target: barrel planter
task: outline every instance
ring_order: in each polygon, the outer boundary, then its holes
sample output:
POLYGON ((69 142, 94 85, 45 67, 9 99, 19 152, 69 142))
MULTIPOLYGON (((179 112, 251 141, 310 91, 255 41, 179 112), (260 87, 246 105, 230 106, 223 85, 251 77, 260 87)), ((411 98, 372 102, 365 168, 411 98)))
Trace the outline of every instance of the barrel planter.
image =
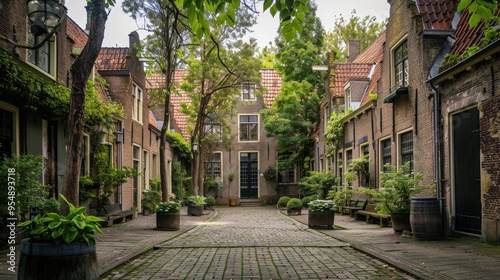
POLYGON ((411 198, 410 222, 413 234, 413 237, 417 240, 429 241, 432 240, 437 240, 441 239, 442 235, 441 215, 440 208, 440 201, 436 198, 411 198))
POLYGON ((308 211, 308 226, 311 227, 322 227, 333 228, 334 220, 334 211, 308 211))
POLYGON ((406 212, 392 212, 390 213, 393 230, 396 232, 401 232, 405 230, 411 231, 410 218, 410 213, 406 212))
POLYGON ((238 205, 238 200, 235 198, 230 198, 229 201, 229 206, 234 207, 238 205))
POLYGON ((157 212, 156 215, 156 219, 157 229, 162 230, 171 231, 175 231, 180 229, 180 213, 157 212))
POLYGON ((204 206, 203 204, 201 205, 188 205, 188 215, 196 216, 200 216, 203 215, 204 206))
POLYGON ((17 279, 22 279, 26 280, 37 279, 43 280, 48 279, 99 279, 98 265, 95 244, 91 242, 89 246, 87 243, 61 244, 37 243, 32 243, 28 240, 23 240, 20 245, 20 255, 17 279))

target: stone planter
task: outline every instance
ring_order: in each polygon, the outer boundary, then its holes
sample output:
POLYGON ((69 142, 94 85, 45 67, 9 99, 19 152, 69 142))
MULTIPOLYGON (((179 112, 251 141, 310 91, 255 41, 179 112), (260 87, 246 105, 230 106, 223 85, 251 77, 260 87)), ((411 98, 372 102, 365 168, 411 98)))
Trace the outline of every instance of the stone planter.
POLYGON ((157 229, 162 230, 171 231, 175 231, 180 229, 180 213, 178 212, 176 213, 158 212, 156 214, 156 219, 157 229))
POLYGON ((196 216, 200 216, 203 215, 204 205, 188 205, 188 215, 196 216))
POLYGON ((287 213, 290 217, 291 216, 301 215, 301 209, 287 209, 287 213))
POLYGON ((394 213, 390 213, 393 230, 396 232, 401 232, 406 230, 410 231, 411 230, 410 221, 410 213, 402 212, 392 212, 394 213))
POLYGON ((87 243, 60 244, 38 243, 31 243, 27 238, 20 243, 20 256, 17 279, 99 279, 98 265, 95 244, 91 242, 89 246, 87 243))
POLYGON ((335 212, 333 211, 308 211, 308 226, 311 227, 320 227, 333 228, 334 220, 334 216, 335 212))

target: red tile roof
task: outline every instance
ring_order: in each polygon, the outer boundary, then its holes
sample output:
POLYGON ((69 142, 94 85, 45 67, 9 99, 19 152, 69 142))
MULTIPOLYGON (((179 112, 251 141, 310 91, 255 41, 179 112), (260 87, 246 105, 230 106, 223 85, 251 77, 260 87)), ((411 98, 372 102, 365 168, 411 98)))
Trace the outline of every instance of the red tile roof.
POLYGON ((418 11, 422 17, 423 23, 425 29, 448 29, 452 28, 452 21, 458 4, 456 0, 416 0, 417 7, 418 11))
POLYGON ((152 112, 150 110, 149 113, 149 124, 158 129, 158 126, 155 118, 152 112))
MULTIPOLYGON (((455 35, 456 40, 450 52, 451 54, 458 55, 462 55, 467 49, 469 47, 473 45, 478 45, 478 46, 482 43, 485 26, 485 21, 483 20, 478 24, 475 27, 471 28, 468 23, 470 18, 470 14, 468 11, 464 11, 461 17, 454 35, 455 35)), ((494 15, 498 17, 500 14, 500 8, 496 10, 494 15)))
POLYGON ((67 36, 71 38, 74 42, 74 47, 79 48, 83 48, 88 40, 88 36, 84 30, 75 22, 69 17, 67 17, 67 21, 66 30, 67 36))
POLYGON ((345 89, 344 88, 347 82, 352 79, 356 79, 367 78, 368 75, 372 66, 372 63, 336 63, 330 71, 330 92, 332 97, 336 98, 340 98, 344 96, 345 89))
MULTIPOLYGON (((276 96, 281 90, 282 79, 275 69, 261 69, 260 72, 262 82, 261 83, 263 88, 267 89, 262 96, 267 107, 270 108, 272 105, 276 96)), ((177 88, 179 94, 171 94, 171 109, 173 112, 173 118, 180 132, 185 139, 189 139, 190 137, 187 131, 187 115, 180 112, 181 103, 188 103, 192 101, 185 92, 177 88)), ((148 85, 150 88, 160 88, 165 86, 165 77, 160 74, 154 74, 147 78, 149 81, 148 85)), ((182 82, 183 76, 187 74, 188 70, 179 70, 174 73, 174 85, 177 86, 182 82)))
POLYGON ((372 74, 369 86, 361 103, 361 105, 365 104, 366 102, 370 101, 369 93, 378 93, 378 89, 377 87, 378 81, 381 75, 381 63, 383 60, 383 46, 385 42, 386 38, 386 32, 384 31, 370 46, 353 61, 355 63, 370 63, 375 64, 372 74))
POLYGON ((122 47, 120 48, 102 48, 97 59, 96 64, 96 68, 99 70, 121 70, 126 69, 126 59, 129 51, 129 47, 122 47))

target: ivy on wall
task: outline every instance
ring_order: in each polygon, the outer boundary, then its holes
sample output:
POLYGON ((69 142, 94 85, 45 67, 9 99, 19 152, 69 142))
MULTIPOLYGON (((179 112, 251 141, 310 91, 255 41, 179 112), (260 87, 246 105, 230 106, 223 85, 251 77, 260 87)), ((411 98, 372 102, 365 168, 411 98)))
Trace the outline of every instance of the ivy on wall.
MULTIPOLYGON (((65 123, 68 119, 70 104, 70 89, 46 77, 42 74, 32 69, 19 60, 0 50, 0 99, 8 101, 22 110, 40 112, 45 119, 57 121, 65 123)), ((122 105, 111 101, 103 101, 99 96, 98 86, 104 91, 107 85, 104 79, 97 77, 95 81, 89 81, 87 86, 85 108, 85 127, 90 128, 97 125, 109 128, 113 126, 113 116, 123 116, 124 114, 122 105)))

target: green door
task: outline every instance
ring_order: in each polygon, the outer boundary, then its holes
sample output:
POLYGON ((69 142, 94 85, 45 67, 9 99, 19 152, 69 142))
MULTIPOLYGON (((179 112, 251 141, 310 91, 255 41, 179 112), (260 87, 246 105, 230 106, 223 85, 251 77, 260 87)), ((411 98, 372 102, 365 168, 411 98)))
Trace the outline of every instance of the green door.
POLYGON ((452 116, 453 148, 453 161, 455 213, 455 230, 476 234, 481 234, 481 210, 480 167, 479 134, 479 113, 477 107, 457 114, 452 116))
POLYGON ((244 152, 240 154, 240 198, 258 198, 258 154, 255 152, 244 152))

